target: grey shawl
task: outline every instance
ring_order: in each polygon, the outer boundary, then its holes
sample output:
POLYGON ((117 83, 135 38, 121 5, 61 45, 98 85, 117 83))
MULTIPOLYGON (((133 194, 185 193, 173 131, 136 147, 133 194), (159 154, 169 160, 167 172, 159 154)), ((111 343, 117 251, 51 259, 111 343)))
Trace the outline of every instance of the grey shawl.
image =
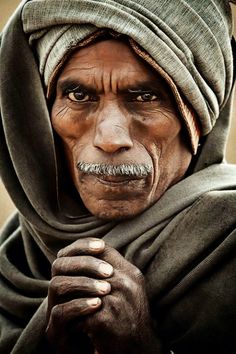
MULTIPOLYGON (((45 353, 43 340, 46 323, 45 319, 47 288, 50 277, 50 266, 60 248, 79 238, 90 236, 100 237, 117 249, 131 262, 137 265, 144 274, 153 317, 156 321, 159 336, 166 348, 180 354, 209 353, 233 353, 236 349, 235 329, 236 325, 236 281, 235 277, 236 221, 236 167, 224 161, 225 144, 229 122, 232 85, 232 55, 230 51, 230 63, 229 80, 220 79, 223 92, 228 92, 220 105, 216 123, 210 134, 202 140, 202 145, 186 177, 168 190, 158 202, 142 214, 128 221, 109 223, 97 219, 84 210, 81 201, 62 188, 61 173, 63 167, 57 152, 56 138, 52 130, 45 94, 34 53, 23 30, 20 7, 3 33, 0 54, 1 139, 0 160, 1 176, 18 210, 2 230, 0 254, 0 354, 11 353, 45 353)), ((132 7, 134 2, 127 0, 121 2, 132 7)), ((214 2, 225 8, 225 2, 214 2)), ((93 1, 94 6, 104 1, 93 1)), ((205 82, 211 83, 210 76, 205 82)), ((202 2, 191 1, 195 5, 202 2)))

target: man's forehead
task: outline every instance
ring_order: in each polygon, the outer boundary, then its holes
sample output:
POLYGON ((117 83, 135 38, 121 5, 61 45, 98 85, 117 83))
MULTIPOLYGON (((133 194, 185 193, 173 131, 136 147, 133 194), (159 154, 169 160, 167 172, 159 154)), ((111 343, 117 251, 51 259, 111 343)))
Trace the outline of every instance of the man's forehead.
POLYGON ((70 70, 74 70, 79 69, 83 73, 88 74, 85 72, 93 73, 93 70, 99 69, 106 70, 114 70, 118 72, 120 71, 127 70, 130 75, 137 73, 151 73, 152 71, 151 66, 138 56, 127 42, 123 40, 111 39, 107 40, 102 40, 98 42, 94 43, 82 48, 77 49, 72 53, 64 66, 63 73, 64 73, 70 70))
POLYGON ((123 87, 139 86, 140 88, 143 86, 160 85, 164 85, 164 80, 153 68, 137 55, 129 45, 129 44, 124 41, 112 39, 112 40, 99 41, 99 42, 77 50, 71 55, 59 77, 58 84, 62 86, 70 81, 72 81, 86 85, 95 86, 97 85, 97 81, 107 79, 117 81, 123 87))

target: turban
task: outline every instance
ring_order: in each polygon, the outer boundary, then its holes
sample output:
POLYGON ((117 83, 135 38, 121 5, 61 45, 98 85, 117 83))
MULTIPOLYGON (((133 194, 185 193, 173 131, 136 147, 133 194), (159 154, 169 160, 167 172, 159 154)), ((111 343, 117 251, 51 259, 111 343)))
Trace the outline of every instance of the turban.
POLYGON ((148 62, 167 80, 171 87, 191 140, 192 149, 196 153, 199 136, 208 134, 212 129, 229 96, 232 87, 233 75, 233 64, 231 44, 232 28, 232 20, 229 2, 220 0, 180 0, 177 5, 175 1, 169 0, 152 1, 148 0, 133 1, 129 0, 106 0, 102 1, 84 0, 59 1, 55 0, 33 0, 25 4, 22 15, 24 31, 29 35, 29 40, 36 48, 39 60, 39 69, 46 86, 50 86, 53 78, 71 51, 95 37, 105 28, 125 35, 132 39, 131 44, 135 51, 148 62))

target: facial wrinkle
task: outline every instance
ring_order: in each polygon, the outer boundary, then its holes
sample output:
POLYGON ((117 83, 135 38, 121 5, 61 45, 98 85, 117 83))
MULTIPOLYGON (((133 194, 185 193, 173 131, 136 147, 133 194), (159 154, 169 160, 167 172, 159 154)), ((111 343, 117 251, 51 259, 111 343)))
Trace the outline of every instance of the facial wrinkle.
POLYGON ((67 106, 63 107, 60 111, 56 113, 56 116, 59 116, 61 117, 60 118, 63 118, 68 111, 69 109, 69 107, 65 107, 67 106), (61 115, 61 116, 60 115, 63 111, 63 115, 61 115))
POLYGON ((105 96, 106 95, 111 93, 116 95, 117 93, 117 83, 115 77, 114 79, 114 75, 113 70, 106 70, 108 71, 103 71, 103 73, 101 73, 100 84, 103 92, 105 96))
POLYGON ((122 75, 120 76, 119 75, 117 76, 117 74, 115 71, 114 73, 112 69, 111 71, 110 80, 110 84, 112 92, 117 95, 118 91, 118 85, 119 83, 117 78, 118 76, 118 78, 121 77, 122 77, 122 75))

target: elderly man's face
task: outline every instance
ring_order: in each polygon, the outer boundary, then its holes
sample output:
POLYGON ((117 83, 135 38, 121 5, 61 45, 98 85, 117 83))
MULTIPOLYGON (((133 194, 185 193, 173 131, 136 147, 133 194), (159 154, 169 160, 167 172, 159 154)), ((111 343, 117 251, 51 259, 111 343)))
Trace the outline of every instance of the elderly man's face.
POLYGON ((171 93, 169 88, 155 71, 139 58, 125 42, 111 39, 93 44, 74 52, 66 64, 57 81, 56 96, 52 109, 51 117, 53 127, 60 137, 63 143, 65 154, 74 183, 87 209, 93 214, 101 218, 110 219, 122 219, 134 216, 141 212, 157 201, 167 188, 181 179, 189 165, 191 158, 191 154, 183 138, 179 116, 171 93))

